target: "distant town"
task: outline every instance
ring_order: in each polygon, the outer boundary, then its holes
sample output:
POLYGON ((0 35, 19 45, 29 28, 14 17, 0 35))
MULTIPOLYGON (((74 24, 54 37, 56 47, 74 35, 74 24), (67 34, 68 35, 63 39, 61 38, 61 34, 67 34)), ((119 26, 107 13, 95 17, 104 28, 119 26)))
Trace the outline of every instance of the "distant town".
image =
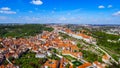
POLYGON ((118 25, 86 25, 66 24, 20 24, 1 24, 0 27, 0 68, 120 68, 120 26, 118 25))

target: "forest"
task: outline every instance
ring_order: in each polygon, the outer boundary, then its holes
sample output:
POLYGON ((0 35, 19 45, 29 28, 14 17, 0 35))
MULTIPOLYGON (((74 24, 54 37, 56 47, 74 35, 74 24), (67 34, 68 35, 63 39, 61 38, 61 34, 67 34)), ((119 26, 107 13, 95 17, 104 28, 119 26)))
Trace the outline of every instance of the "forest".
POLYGON ((40 33, 45 30, 46 31, 51 31, 54 29, 50 27, 45 26, 47 25, 37 24, 25 24, 23 25, 0 25, 0 37, 4 38, 5 37, 16 37, 16 38, 29 36, 33 36, 40 33))

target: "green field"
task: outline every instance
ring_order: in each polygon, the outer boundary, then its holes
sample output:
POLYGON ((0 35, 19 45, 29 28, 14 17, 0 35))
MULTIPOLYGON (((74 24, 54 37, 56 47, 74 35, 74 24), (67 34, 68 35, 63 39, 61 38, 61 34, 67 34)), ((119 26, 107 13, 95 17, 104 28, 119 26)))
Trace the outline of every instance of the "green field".
POLYGON ((76 60, 76 59, 68 55, 63 55, 63 57, 64 57, 70 61, 76 60))
POLYGON ((79 66, 83 64, 79 61, 74 61, 72 62, 75 66, 79 66))

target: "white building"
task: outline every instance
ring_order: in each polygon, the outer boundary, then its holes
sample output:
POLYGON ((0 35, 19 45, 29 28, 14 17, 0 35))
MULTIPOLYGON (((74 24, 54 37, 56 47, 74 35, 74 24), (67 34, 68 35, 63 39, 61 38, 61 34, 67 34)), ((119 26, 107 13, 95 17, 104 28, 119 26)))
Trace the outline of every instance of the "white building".
POLYGON ((37 58, 45 58, 47 56, 45 54, 39 53, 34 56, 37 58))

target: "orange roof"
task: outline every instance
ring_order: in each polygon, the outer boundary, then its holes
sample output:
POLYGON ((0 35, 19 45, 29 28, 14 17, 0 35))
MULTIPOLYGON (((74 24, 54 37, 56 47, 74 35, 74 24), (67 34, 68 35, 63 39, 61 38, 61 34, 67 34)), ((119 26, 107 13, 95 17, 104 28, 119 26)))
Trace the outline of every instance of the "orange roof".
POLYGON ((64 30, 69 33, 73 32, 69 29, 64 30))
POLYGON ((70 54, 74 55, 76 57, 84 55, 81 53, 83 52, 75 52, 70 54))
POLYGON ((58 46, 64 46, 66 45, 62 42, 60 42, 56 44, 58 44, 58 46))
POLYGON ((83 37, 84 38, 90 39, 90 36, 86 35, 82 33, 78 34, 78 35, 83 37))
POLYGON ((64 63, 63 59, 61 59, 60 66, 60 68, 63 68, 63 61, 64 63))
POLYGON ((7 64, 7 68, 9 66, 12 66, 12 64, 7 64))
POLYGON ((108 55, 103 55, 102 59, 109 60, 111 58, 107 56, 108 55))
POLYGON ((85 68, 91 66, 92 64, 88 62, 89 63, 85 63, 82 65, 78 66, 78 68, 85 68))
POLYGON ((47 66, 51 68, 57 68, 58 62, 57 60, 50 60, 46 61, 47 62, 43 65, 46 66, 47 66))
POLYGON ((44 35, 40 38, 47 39, 49 37, 45 35, 44 35))
POLYGON ((49 46, 49 43, 46 43, 45 46, 49 46))
POLYGON ((5 68, 5 66, 4 65, 0 65, 0 68, 5 68))
POLYGON ((70 54, 76 57, 84 55, 81 53, 83 52, 72 52, 68 50, 64 50, 63 49, 62 54, 70 54))
POLYGON ((73 68, 73 65, 70 65, 69 68, 73 68))
POLYGON ((70 54, 72 53, 68 50, 63 50, 62 53, 65 54, 70 54))
POLYGON ((0 38, 0 42, 4 39, 0 38))
POLYGON ((57 43, 61 41, 60 39, 56 38, 52 41, 58 42, 57 43))
POLYGON ((73 50, 79 50, 79 49, 76 45, 72 45, 71 48, 73 50))
POLYGON ((3 49, 0 49, 4 51, 8 49, 6 48, 2 48, 3 49))

